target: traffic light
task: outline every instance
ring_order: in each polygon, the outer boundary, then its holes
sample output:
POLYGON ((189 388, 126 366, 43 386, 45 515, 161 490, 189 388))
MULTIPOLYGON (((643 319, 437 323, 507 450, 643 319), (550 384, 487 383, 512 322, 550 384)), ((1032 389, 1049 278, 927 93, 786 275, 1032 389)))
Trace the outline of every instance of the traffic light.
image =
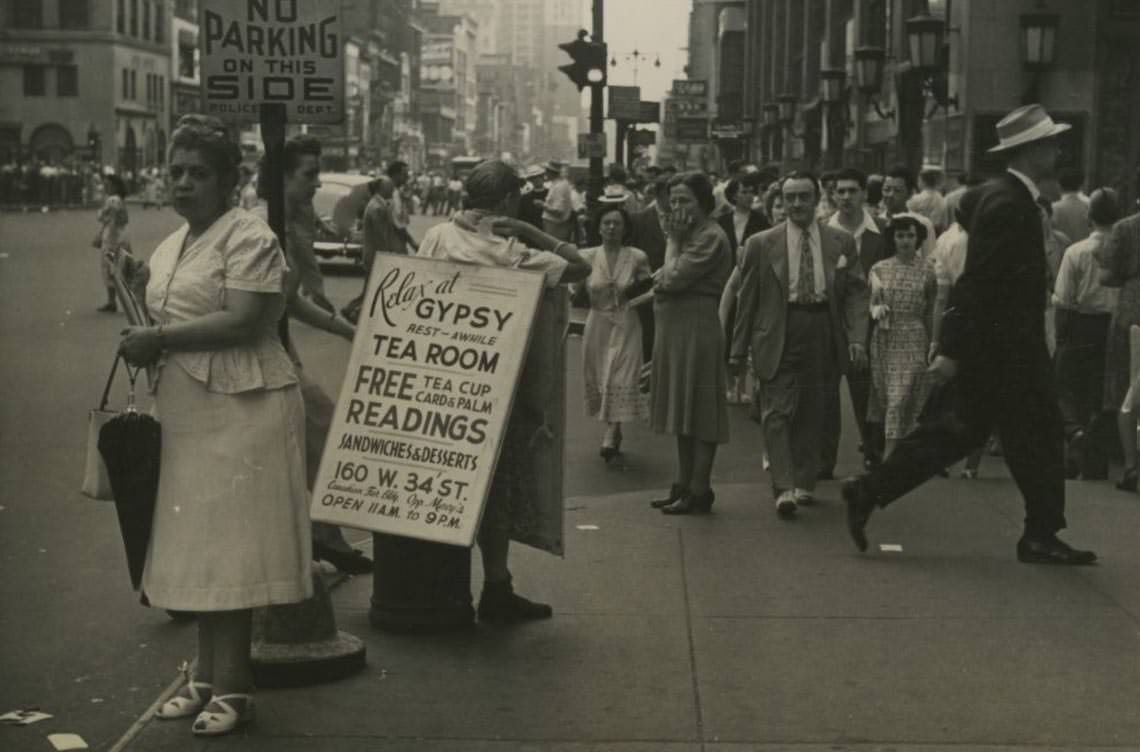
POLYGON ((578 34, 578 38, 570 42, 559 44, 559 48, 566 52, 574 60, 571 64, 560 66, 559 70, 566 74, 581 90, 588 86, 605 86, 606 80, 607 49, 604 43, 586 41, 588 31, 582 30, 578 34))

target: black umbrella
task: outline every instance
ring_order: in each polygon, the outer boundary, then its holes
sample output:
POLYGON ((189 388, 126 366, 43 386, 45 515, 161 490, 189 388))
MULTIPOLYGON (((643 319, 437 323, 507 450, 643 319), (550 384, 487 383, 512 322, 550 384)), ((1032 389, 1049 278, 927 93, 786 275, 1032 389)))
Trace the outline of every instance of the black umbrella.
POLYGON ((134 404, 134 385, 138 370, 128 368, 131 384, 127 408, 100 429, 98 447, 107 469, 126 552, 130 577, 134 589, 139 589, 150 537, 158 486, 161 438, 159 422, 153 417, 139 412, 134 404))

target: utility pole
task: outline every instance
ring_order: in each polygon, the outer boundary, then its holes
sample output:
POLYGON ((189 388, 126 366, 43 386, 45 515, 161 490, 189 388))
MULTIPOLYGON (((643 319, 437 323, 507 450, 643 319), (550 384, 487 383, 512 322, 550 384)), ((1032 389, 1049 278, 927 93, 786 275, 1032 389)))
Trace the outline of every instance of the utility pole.
MULTIPOLYGON (((588 202, 593 206, 602 195, 604 186, 604 158, 591 156, 589 161, 588 202)), ((604 134, 603 112, 604 108, 604 88, 600 85, 591 86, 590 129, 591 134, 604 134)), ((592 9, 592 41, 599 44, 604 43, 604 0, 593 0, 592 9)))

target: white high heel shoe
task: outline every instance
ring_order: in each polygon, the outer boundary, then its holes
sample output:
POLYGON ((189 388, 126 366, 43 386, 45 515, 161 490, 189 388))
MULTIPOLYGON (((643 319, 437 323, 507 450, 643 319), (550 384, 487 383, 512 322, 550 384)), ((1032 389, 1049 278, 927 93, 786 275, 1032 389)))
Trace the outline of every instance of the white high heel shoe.
POLYGON ((205 682, 198 682, 190 679, 185 686, 186 694, 179 694, 169 700, 159 707, 155 714, 157 718, 164 720, 170 720, 183 718, 199 712, 208 704, 213 694, 213 685, 205 682))
POLYGON ((227 734, 239 726, 252 720, 254 713, 253 698, 252 694, 232 693, 214 696, 208 705, 197 717, 192 727, 192 732, 196 735, 213 736, 227 734), (239 703, 241 708, 236 707, 239 703))

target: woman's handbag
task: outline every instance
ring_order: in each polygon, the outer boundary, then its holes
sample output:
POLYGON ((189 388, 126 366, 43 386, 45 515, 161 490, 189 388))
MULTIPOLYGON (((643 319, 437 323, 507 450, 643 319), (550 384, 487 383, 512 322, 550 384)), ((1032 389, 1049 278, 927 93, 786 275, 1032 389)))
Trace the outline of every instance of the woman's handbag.
POLYGON ((106 466, 98 450, 98 443, 100 431, 105 424, 119 413, 106 410, 110 390, 121 356, 117 353, 98 407, 90 411, 88 416, 86 462, 81 490, 83 494, 95 500, 112 501, 113 496, 106 466))
POLYGON ((108 420, 99 431, 98 449, 105 463, 127 556, 129 573, 133 587, 137 590, 140 586, 148 548, 157 494, 161 445, 160 424, 154 417, 138 411, 134 399, 136 379, 141 368, 132 369, 128 364, 126 368, 130 382, 127 405, 124 410, 108 420))

